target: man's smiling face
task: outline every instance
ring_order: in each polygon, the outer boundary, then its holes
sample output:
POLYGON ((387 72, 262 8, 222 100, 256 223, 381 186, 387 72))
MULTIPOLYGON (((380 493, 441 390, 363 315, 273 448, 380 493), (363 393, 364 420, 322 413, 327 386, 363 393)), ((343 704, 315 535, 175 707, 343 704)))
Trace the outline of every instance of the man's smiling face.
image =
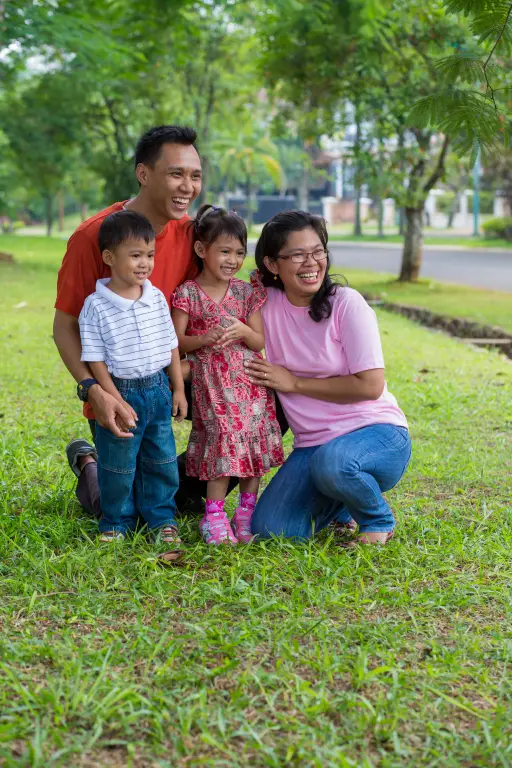
POLYGON ((158 159, 153 167, 144 165, 144 184, 148 196, 154 208, 162 218, 178 220, 186 214, 189 206, 201 191, 201 162, 197 150, 191 145, 185 145, 174 143, 167 143, 162 146, 158 159))

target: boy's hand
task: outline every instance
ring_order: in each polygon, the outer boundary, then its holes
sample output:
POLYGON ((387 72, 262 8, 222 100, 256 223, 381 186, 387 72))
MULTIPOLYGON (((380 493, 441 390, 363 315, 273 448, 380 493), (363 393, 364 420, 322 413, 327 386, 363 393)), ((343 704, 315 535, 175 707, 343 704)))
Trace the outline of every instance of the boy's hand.
POLYGON ((235 318, 229 318, 230 327, 226 329, 223 329, 223 333, 218 342, 219 347, 224 347, 234 341, 241 339, 245 339, 248 328, 246 324, 235 318))
POLYGON ((224 329, 220 326, 216 326, 206 331, 208 332, 201 336, 202 346, 215 346, 224 333, 224 329))
POLYGON ((188 403, 185 394, 184 390, 173 390, 173 397, 172 414, 176 421, 180 422, 184 420, 187 414, 188 410, 188 403))
POLYGON ((125 401, 123 399, 123 404, 127 410, 128 410, 136 426, 137 420, 138 422, 138 417, 135 411, 131 405, 125 401))
POLYGON ((122 398, 118 399, 107 392, 99 385, 94 385, 89 392, 89 402, 93 408, 95 419, 100 426, 111 431, 114 436, 122 438, 130 438, 134 436, 130 430, 136 426, 136 414, 133 419, 133 410, 122 398))
MULTIPOLYGON (((125 434, 130 437, 133 437, 133 431, 137 425, 138 417, 135 411, 130 404, 125 401, 122 398, 119 402, 129 414, 130 418, 128 430, 125 434)), ((117 428, 122 429, 122 424, 116 415, 115 423, 117 428)), ((110 431, 116 436, 118 436, 114 430, 109 426, 110 431)))

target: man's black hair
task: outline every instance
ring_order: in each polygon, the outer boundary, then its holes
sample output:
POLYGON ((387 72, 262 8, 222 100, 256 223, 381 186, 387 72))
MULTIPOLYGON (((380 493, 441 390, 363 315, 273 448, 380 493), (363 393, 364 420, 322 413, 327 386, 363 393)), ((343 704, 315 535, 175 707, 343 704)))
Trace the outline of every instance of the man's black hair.
POLYGON ((164 125, 151 128, 141 136, 136 146, 135 153, 135 168, 140 162, 153 168, 159 158, 163 144, 179 144, 188 146, 192 146, 197 150, 196 143, 197 135, 195 130, 188 126, 172 125, 164 125))
POLYGON ((149 220, 143 215, 134 211, 128 210, 121 210, 111 214, 104 219, 100 227, 99 234, 99 246, 101 253, 105 250, 112 250, 128 239, 143 240, 147 244, 156 238, 155 232, 149 220))

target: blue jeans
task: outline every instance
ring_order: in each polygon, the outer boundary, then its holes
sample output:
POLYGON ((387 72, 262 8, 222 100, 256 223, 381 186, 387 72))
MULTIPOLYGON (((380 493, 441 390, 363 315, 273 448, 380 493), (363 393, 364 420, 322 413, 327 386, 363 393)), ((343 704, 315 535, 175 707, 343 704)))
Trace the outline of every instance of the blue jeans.
POLYGON ((377 424, 362 428, 334 439, 323 445, 294 450, 262 494, 252 518, 252 532, 262 538, 277 535, 301 539, 307 539, 334 521, 346 522, 352 518, 358 523, 360 532, 388 532, 393 530, 395 523, 392 513, 382 494, 396 485, 404 473, 411 458, 411 443, 408 429, 387 424, 377 424))
POLYGON ((135 528, 139 512, 150 529, 157 529, 163 526, 175 524, 176 503, 174 499, 179 483, 175 443, 172 427, 172 397, 167 377, 162 372, 144 378, 129 380, 112 377, 121 395, 134 409, 138 417, 137 425, 133 432, 133 438, 117 438, 109 431, 96 424, 96 445, 98 456, 98 478, 102 516, 99 525, 100 531, 119 531, 124 533, 135 528))

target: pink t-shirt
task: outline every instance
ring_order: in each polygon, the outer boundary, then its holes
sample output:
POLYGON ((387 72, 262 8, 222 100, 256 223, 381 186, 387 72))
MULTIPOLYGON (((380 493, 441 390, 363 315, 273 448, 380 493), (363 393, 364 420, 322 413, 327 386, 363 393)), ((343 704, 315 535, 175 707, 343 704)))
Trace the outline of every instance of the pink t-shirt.
MULTIPOLYGON (((262 308, 265 334, 265 351, 268 361, 286 368, 296 375, 311 378, 322 378, 347 375, 384 367, 380 337, 375 313, 356 290, 349 288, 339 288, 331 299, 333 309, 330 318, 317 323, 310 318, 307 307, 298 307, 291 304, 282 290, 268 287, 268 300, 262 308)), ((336 404, 297 394, 278 394, 290 427, 295 437, 294 448, 301 448, 324 444, 332 439, 366 426, 377 424, 391 424, 407 428, 406 418, 385 385, 384 391, 378 400, 346 404, 336 404)))

